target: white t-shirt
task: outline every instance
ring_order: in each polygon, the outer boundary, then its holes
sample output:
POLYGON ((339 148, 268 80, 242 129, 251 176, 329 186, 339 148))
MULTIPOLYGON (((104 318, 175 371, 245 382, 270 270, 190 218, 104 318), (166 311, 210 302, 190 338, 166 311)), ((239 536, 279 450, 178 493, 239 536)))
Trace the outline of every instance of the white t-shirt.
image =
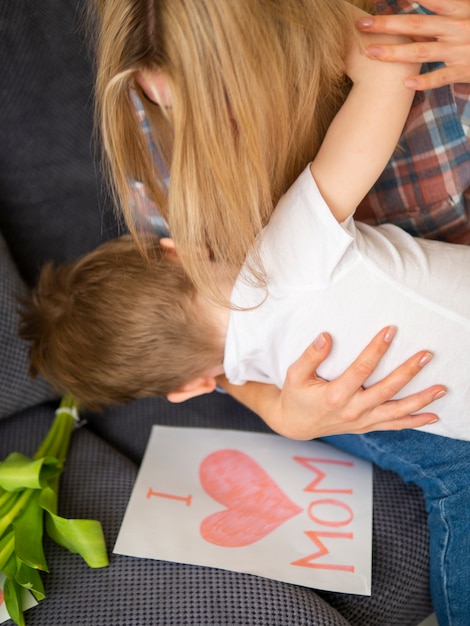
POLYGON ((224 366, 227 377, 233 384, 242 384, 248 380, 272 383, 282 388, 288 368, 320 332, 329 331, 334 342, 331 354, 318 370, 319 375, 330 381, 342 374, 377 332, 386 325, 397 325, 398 332, 388 351, 365 386, 380 380, 409 357, 421 350, 430 350, 435 357, 396 397, 403 397, 434 384, 446 385, 449 393, 426 408, 440 415, 440 421, 422 429, 445 436, 470 440, 470 247, 413 238, 392 224, 373 227, 349 219, 340 224, 336 221, 322 197, 308 167, 280 201, 268 225, 259 236, 259 249, 268 280, 268 291, 252 286, 243 269, 232 292, 232 303, 239 307, 257 307, 251 310, 232 310, 226 340, 224 366))

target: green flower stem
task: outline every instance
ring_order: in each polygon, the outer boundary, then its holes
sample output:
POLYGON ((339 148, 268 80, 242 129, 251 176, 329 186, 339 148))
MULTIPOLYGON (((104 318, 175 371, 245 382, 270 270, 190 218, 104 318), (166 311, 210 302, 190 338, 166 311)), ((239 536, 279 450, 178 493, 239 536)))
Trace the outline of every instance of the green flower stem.
MULTIPOLYGON (((64 464, 70 442, 72 432, 76 422, 73 414, 75 410, 75 404, 72 398, 67 396, 63 399, 55 417, 51 430, 54 434, 52 441, 47 435, 46 440, 40 447, 37 454, 42 453, 45 451, 59 460, 60 464, 64 464)), ((60 473, 48 482, 50 491, 49 500, 50 512, 57 513, 58 507, 58 496, 60 473)))
POLYGON ((33 457, 36 460, 46 456, 52 456, 51 451, 55 444, 55 440, 59 426, 59 423, 57 419, 57 413, 51 426, 42 442, 33 457))
POLYGON ((4 516, 11 507, 12 502, 19 496, 18 492, 13 492, 5 491, 0 497, 0 520, 2 520, 4 516))
POLYGON ((66 455, 68 448, 72 431, 75 424, 75 420, 72 414, 75 408, 73 398, 65 397, 56 413, 55 418, 45 438, 39 447, 33 458, 38 459, 45 456, 52 456, 57 458, 61 461, 65 460, 66 455))
POLYGON ((15 544, 14 532, 11 531, 3 537, 0 542, 0 571, 2 571, 14 552, 15 544))
POLYGON ((58 410, 54 421, 55 431, 55 437, 53 442, 48 451, 49 455, 58 459, 60 463, 64 462, 69 444, 71 435, 75 422, 73 418, 69 413, 58 410))
POLYGON ((23 510, 27 506, 28 502, 34 493, 35 489, 26 489, 20 494, 15 503, 7 513, 3 517, 0 521, 0 537, 2 537, 8 527, 23 510))

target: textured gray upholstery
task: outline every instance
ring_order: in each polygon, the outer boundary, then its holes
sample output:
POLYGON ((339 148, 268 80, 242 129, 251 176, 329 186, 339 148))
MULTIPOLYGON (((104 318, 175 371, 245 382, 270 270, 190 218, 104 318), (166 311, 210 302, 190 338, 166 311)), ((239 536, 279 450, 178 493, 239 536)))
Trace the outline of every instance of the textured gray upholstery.
POLYGON ((21 275, 29 284, 33 283, 39 268, 45 260, 65 261, 91 249, 117 232, 116 223, 100 184, 97 167, 91 155, 97 150, 92 141, 92 91, 93 79, 90 60, 84 40, 85 30, 83 12, 84 0, 28 0, 12 1, 8 0, 0 4, 0 226, 21 275))
POLYGON ((32 380, 28 375, 28 346, 17 337, 18 316, 17 311, 18 303, 17 298, 25 295, 27 289, 23 282, 11 257, 5 242, 0 233, 0 363, 0 419, 1 419, 26 407, 34 405, 56 397, 48 385, 43 379, 32 380))
MULTIPOLYGON (((0 85, 0 231, 10 251, 0 242, 0 443, 0 460, 13 450, 32 454, 52 420, 55 407, 52 390, 42 381, 32 382, 27 375, 27 347, 16 338, 16 305, 14 294, 33 284, 39 268, 46 259, 61 261, 75 257, 119 232, 101 183, 93 157, 92 132, 92 72, 81 28, 83 0, 5 0, 0 7, 0 59, 2 70, 0 85)), ((25 616, 29 626, 189 626, 415 626, 431 612, 428 588, 428 559, 426 515, 419 489, 404 484, 397 475, 376 468, 374 476, 374 531, 372 597, 320 592, 253 576, 200 567, 111 555, 110 568, 91 571, 80 558, 47 541, 46 552, 51 572, 43 576, 47 598, 25 616)), ((67 465, 61 482, 60 510, 63 515, 96 518, 102 522, 109 551, 114 544, 152 424, 267 430, 259 419, 225 395, 215 393, 177 406, 158 399, 137 402, 87 417, 89 423, 74 433, 67 465)))

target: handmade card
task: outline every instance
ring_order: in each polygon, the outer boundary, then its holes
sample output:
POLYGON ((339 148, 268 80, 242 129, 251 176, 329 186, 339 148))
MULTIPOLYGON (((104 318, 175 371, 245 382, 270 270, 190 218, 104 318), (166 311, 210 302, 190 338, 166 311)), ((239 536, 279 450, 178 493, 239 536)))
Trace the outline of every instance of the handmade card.
POLYGON ((371 587, 372 479, 371 465, 321 442, 299 442, 268 434, 222 430, 177 428, 154 426, 114 550, 118 554, 208 566, 253 574, 313 588, 368 595, 371 587))

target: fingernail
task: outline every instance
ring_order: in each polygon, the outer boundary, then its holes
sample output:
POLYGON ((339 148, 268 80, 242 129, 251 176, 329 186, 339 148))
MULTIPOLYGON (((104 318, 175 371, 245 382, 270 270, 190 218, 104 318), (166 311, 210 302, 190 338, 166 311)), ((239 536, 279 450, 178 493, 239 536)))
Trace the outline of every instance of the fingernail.
POLYGON ((439 421, 439 419, 438 418, 434 418, 432 419, 425 424, 428 425, 433 424, 439 421))
POLYGON ((397 330, 397 326, 389 326, 384 336, 384 341, 387 343, 391 343, 396 334, 397 330))
POLYGON ((366 48, 366 55, 371 58, 381 58, 384 54, 384 52, 383 48, 376 46, 370 46, 366 48))
POLYGON ((433 400, 436 400, 443 397, 448 392, 445 390, 440 390, 433 396, 433 400))
POLYGON ((404 83, 405 87, 412 89, 416 89, 419 85, 419 83, 417 79, 409 78, 410 79, 405 79, 404 83))
POLYGON ((432 358, 432 353, 428 352, 421 357, 421 358, 419 362, 420 367, 422 367, 429 363, 432 358))
POLYGON ((325 336, 322 332, 313 342, 316 349, 320 350, 324 348, 327 342, 325 336))
POLYGON ((373 26, 373 18, 369 17, 364 17, 366 18, 361 18, 357 20, 356 24, 358 28, 369 28, 373 26))

